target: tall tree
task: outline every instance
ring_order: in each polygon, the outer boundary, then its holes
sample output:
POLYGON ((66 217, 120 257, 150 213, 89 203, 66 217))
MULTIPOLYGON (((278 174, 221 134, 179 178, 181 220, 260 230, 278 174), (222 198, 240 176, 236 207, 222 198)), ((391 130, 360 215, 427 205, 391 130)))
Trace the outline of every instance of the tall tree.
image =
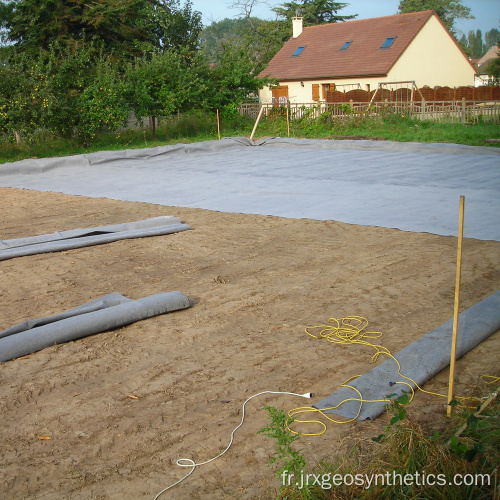
POLYGON ((276 53, 280 50, 283 45, 292 35, 292 23, 285 20, 280 20, 277 14, 275 20, 268 21, 260 19, 254 16, 253 11, 263 1, 257 0, 235 0, 231 7, 239 10, 240 21, 245 20, 246 22, 238 25, 237 30, 239 44, 246 46, 251 58, 255 61, 255 67, 263 69, 276 53))
POLYGON ((101 0, 94 2, 88 2, 84 0, 20 0, 15 3, 13 13, 7 26, 8 34, 8 40, 26 50, 48 50, 51 43, 62 42, 70 45, 85 39, 90 39, 94 38, 100 40, 107 49, 129 50, 139 43, 149 41, 150 36, 144 29, 144 21, 148 6, 147 0, 101 0))
POLYGON ((237 44, 241 39, 240 34, 246 32, 249 28, 249 24, 248 19, 244 18, 234 19, 226 18, 220 21, 214 22, 202 29, 200 36, 201 48, 208 58, 211 63, 217 62, 222 53, 222 45, 228 43, 237 44))
POLYGON ((6 39, 24 50, 33 51, 46 50, 55 42, 73 46, 80 44, 82 40, 95 40, 107 51, 113 51, 129 58, 153 47, 167 49, 186 47, 193 49, 197 46, 199 34, 202 28, 200 12, 193 11, 190 0, 182 7, 179 0, 18 0, 5 3, 0 13, 0 26, 6 30, 6 39))
POLYGON ((483 39, 481 30, 478 29, 475 33, 472 29, 468 34, 468 44, 470 48, 470 55, 473 59, 477 59, 481 58, 484 54, 483 45, 483 39))
POLYGON ((284 3, 279 6, 272 9, 280 18, 288 21, 293 17, 303 17, 305 25, 314 25, 339 22, 351 20, 357 17, 357 15, 352 15, 346 16, 338 15, 338 11, 346 7, 349 3, 341 3, 328 0, 301 0, 297 2, 293 1, 284 3))
POLYGON ((459 43, 469 57, 474 59, 478 59, 485 55, 489 49, 500 42, 500 32, 496 29, 492 29, 484 34, 484 41, 481 30, 469 31, 467 37, 464 35, 459 39, 459 43))
POLYGON ((126 95, 131 107, 138 118, 149 116, 152 124, 153 139, 155 139, 156 120, 158 116, 167 116, 177 111, 185 111, 200 104, 203 95, 207 89, 206 83, 202 77, 203 61, 195 61, 187 54, 188 50, 178 51, 162 51, 156 50, 149 54, 144 54, 127 65, 125 76, 126 84, 126 95))
POLYGON ((162 51, 173 50, 186 49, 190 51, 196 50, 199 46, 200 35, 203 28, 201 12, 193 10, 192 1, 186 0, 184 6, 180 5, 180 0, 157 0, 152 2, 151 11, 151 20, 150 25, 154 35, 154 46, 162 51))
POLYGON ((484 34, 484 48, 485 52, 495 45, 499 45, 500 43, 500 30, 494 28, 484 34))
POLYGON ((226 116, 231 113, 236 114, 239 107, 244 100, 251 94, 257 95, 258 90, 268 83, 268 78, 260 79, 253 55, 246 48, 244 44, 237 45, 226 42, 221 45, 221 53, 217 62, 211 66, 208 75, 208 79, 210 90, 207 94, 205 106, 209 109, 221 109, 226 116))
POLYGON ((434 9, 443 23, 453 35, 454 33, 454 24, 457 19, 475 19, 471 14, 471 9, 468 7, 463 5, 461 0, 400 0, 398 9, 398 13, 404 14, 405 13, 429 10, 434 9))

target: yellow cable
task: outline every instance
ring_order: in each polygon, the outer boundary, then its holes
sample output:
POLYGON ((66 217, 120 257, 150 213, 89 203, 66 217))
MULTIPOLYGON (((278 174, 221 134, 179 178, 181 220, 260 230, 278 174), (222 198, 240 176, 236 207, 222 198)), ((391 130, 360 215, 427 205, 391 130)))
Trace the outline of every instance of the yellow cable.
POLYGON ((500 377, 496 377, 488 375, 482 375, 481 378, 485 384, 494 384, 499 382, 500 381, 500 377), (491 381, 487 382, 486 379, 492 379, 491 381))
MULTIPOLYGON (((422 389, 413 379, 402 375, 401 366, 399 362, 386 347, 372 343, 363 339, 373 339, 382 337, 382 333, 365 331, 369 323, 366 318, 359 316, 348 316, 342 319, 330 318, 327 325, 319 325, 305 328, 306 333, 310 336, 317 339, 325 339, 329 342, 342 345, 349 345, 356 344, 371 347, 376 350, 372 357, 372 362, 376 361, 377 357, 381 354, 387 355, 397 363, 399 376, 408 381, 399 381, 395 383, 407 385, 411 391, 410 403, 413 399, 415 392, 411 384, 424 393, 445 398, 449 396, 422 389)), ((293 416, 304 413, 317 413, 332 423, 343 424, 355 421, 358 417, 364 403, 373 402, 389 402, 389 399, 365 400, 359 390, 347 383, 361 375, 355 375, 340 386, 349 388, 358 393, 359 398, 353 398, 345 399, 336 406, 320 409, 312 407, 301 407, 290 410, 288 415, 296 423, 314 423, 322 426, 322 431, 315 433, 301 433, 287 427, 292 433, 308 436, 319 436, 326 432, 327 428, 326 424, 319 420, 298 420, 293 416), (335 420, 326 415, 324 411, 336 409, 347 401, 359 401, 359 408, 355 417, 347 420, 335 420)), ((495 377, 486 375, 481 377, 485 383, 492 384, 499 381, 500 377, 495 377), (494 379, 487 383, 485 379, 494 379)), ((478 398, 456 396, 457 399, 465 400, 478 398)))

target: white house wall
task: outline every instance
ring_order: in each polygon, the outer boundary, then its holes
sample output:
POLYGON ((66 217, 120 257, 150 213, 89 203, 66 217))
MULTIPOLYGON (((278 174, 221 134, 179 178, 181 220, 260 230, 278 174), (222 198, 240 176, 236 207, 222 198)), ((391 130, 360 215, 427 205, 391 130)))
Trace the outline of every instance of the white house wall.
MULTIPOLYGON (((377 88, 379 82, 384 81, 391 81, 383 77, 375 78, 354 78, 336 79, 306 80, 302 82, 305 86, 301 86, 301 82, 293 81, 294 82, 286 81, 280 82, 280 85, 288 86, 288 93, 290 102, 295 103, 313 103, 312 94, 313 85, 319 84, 320 88, 320 100, 324 102, 324 97, 322 87, 323 84, 335 84, 338 91, 346 91, 356 89, 360 83, 360 90, 373 90, 377 88)), ((259 92, 260 102, 272 102, 272 90, 268 87, 266 87, 259 92)))
MULTIPOLYGON (((420 87, 427 85, 431 87, 438 86, 446 86, 453 87, 474 85, 475 71, 460 51, 451 37, 433 15, 422 28, 403 54, 390 71, 388 75, 369 78, 342 78, 314 80, 303 80, 303 87, 300 81, 282 81, 280 85, 287 85, 290 103, 312 103, 312 89, 314 84, 320 84, 320 100, 324 101, 322 84, 336 84, 338 91, 351 90, 356 87, 345 86, 349 84, 359 84, 362 90, 375 90, 380 82, 414 81, 420 87)), ((272 102, 272 90, 266 87, 259 92, 260 101, 265 102, 272 102)))
POLYGON ((432 16, 419 32, 407 49, 390 71, 386 81, 395 81, 414 80, 418 86, 446 86, 453 87, 474 85, 474 70, 457 46, 449 34, 445 31, 436 17, 432 16))

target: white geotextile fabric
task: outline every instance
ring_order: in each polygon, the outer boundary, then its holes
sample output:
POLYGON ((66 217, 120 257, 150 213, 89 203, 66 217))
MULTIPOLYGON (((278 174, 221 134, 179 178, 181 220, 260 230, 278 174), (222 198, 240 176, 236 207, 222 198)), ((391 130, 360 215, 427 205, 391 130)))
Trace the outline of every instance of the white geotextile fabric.
POLYGON ((219 211, 338 221, 347 223, 378 226, 445 235, 457 235, 459 200, 460 194, 465 196, 465 237, 500 241, 500 149, 446 144, 432 144, 359 141, 302 140, 273 138, 252 142, 244 138, 227 138, 222 140, 145 149, 94 153, 63 158, 28 160, 0 165, 0 186, 23 188, 121 200, 149 202, 169 206, 201 208, 219 211))

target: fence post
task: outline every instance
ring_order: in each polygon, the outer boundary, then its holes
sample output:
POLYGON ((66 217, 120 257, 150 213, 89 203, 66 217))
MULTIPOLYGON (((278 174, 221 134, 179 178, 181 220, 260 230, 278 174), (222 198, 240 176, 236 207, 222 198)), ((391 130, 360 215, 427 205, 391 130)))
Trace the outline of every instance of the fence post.
POLYGON ((425 101, 426 100, 422 99, 421 104, 421 120, 424 121, 425 119, 425 105, 426 107, 425 101))
POLYGON ((464 98, 462 98, 462 122, 463 126, 465 124, 466 110, 466 99, 464 98))

